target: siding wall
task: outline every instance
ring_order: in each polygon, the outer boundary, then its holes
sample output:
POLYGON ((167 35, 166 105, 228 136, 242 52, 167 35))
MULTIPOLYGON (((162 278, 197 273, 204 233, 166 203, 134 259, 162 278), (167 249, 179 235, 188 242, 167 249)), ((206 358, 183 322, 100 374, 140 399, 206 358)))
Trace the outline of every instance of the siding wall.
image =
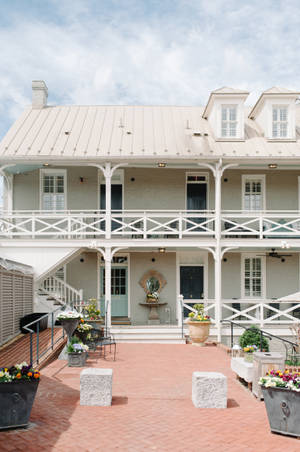
MULTIPOLYGON (((124 209, 185 209, 185 181, 186 169, 151 169, 125 168, 124 173, 124 209)), ((271 171, 266 169, 266 171, 248 170, 230 170, 226 171, 222 180, 222 209, 227 210, 240 210, 242 206, 242 174, 266 174, 266 209, 271 210, 298 210, 298 171, 271 171)), ((67 172, 67 209, 98 209, 98 173, 96 168, 88 167, 68 167, 67 172), (80 177, 84 178, 84 182, 80 184, 80 177)), ((25 174, 15 175, 14 180, 14 209, 27 209, 32 210, 39 209, 39 169, 25 174)), ((214 209, 214 178, 209 171, 209 208, 214 209)))

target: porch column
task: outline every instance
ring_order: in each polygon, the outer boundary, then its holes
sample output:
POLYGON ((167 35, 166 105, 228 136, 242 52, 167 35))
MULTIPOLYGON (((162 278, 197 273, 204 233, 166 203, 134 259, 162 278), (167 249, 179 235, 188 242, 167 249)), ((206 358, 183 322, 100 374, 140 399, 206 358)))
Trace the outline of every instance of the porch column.
POLYGON ((223 173, 222 166, 222 162, 221 160, 216 164, 214 173, 215 179, 215 240, 216 238, 215 254, 214 259, 215 257, 215 317, 217 329, 217 341, 221 343, 221 330, 222 308, 222 282, 221 259, 221 178, 223 173))
POLYGON ((110 240, 111 236, 111 178, 112 176, 111 163, 106 161, 104 174, 105 178, 105 184, 106 188, 105 197, 106 202, 105 207, 106 207, 105 220, 105 238, 110 240))
POLYGON ((111 326, 111 268, 112 252, 110 247, 106 247, 105 250, 105 297, 106 323, 106 327, 110 328, 111 326))
POLYGON ((13 174, 8 174, 8 173, 4 171, 4 169, 12 165, 5 165, 4 167, 0 168, 0 174, 3 178, 3 186, 2 184, 3 192, 3 210, 11 212, 13 209, 13 174))

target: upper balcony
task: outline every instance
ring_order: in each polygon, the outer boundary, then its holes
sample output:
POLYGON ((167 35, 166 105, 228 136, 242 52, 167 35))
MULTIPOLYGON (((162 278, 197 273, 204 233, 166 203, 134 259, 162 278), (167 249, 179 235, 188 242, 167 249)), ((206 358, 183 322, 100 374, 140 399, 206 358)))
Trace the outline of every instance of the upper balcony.
MULTIPOLYGON (((60 211, 19 211, 0 213, 0 239, 41 239, 72 240, 113 239, 135 240, 164 239, 184 239, 209 238, 214 239, 216 235, 216 215, 214 211, 154 210, 126 210, 112 211, 111 215, 107 216, 104 210, 60 211)), ((235 211, 221 211, 221 239, 236 239, 300 239, 300 211, 261 211, 257 212, 235 211)))

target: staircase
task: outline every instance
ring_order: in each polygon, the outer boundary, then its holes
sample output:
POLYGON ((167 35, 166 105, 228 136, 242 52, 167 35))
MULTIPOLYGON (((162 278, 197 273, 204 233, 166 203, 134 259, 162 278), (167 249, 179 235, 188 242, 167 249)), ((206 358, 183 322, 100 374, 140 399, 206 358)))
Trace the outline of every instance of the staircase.
POLYGON ((54 276, 49 276, 40 284, 37 290, 37 295, 46 297, 47 301, 54 301, 54 305, 62 305, 67 304, 72 306, 81 302, 83 296, 82 289, 78 290, 74 288, 62 280, 54 276))
MULTIPOLYGON (((118 343, 150 343, 173 344, 185 344, 185 335, 182 339, 182 329, 175 325, 149 325, 137 326, 116 326, 112 325, 111 330, 115 338, 118 343)), ((186 331, 183 332, 186 334, 186 331)))

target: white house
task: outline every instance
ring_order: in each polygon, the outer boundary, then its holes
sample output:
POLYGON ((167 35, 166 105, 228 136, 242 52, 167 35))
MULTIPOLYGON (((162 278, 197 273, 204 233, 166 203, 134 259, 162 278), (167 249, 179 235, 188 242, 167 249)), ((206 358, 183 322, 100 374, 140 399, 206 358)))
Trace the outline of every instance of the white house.
POLYGON ((36 290, 60 300, 76 302, 93 297, 100 300, 103 314, 106 306, 108 324, 112 323, 119 338, 135 331, 162 334, 162 330, 179 334, 181 323, 181 294, 190 305, 204 298, 206 308, 214 323, 211 333, 218 338, 229 333, 230 327, 221 324, 222 319, 254 324, 288 335, 289 325, 300 317, 300 303, 279 303, 277 299, 299 290, 300 268, 300 145, 299 141, 300 111, 297 101, 299 93, 276 87, 263 92, 252 109, 244 105, 249 92, 225 87, 212 92, 205 107, 157 106, 47 106, 47 87, 43 81, 34 81, 32 103, 12 126, 0 144, 0 169, 5 181, 5 208, 0 217, 0 257, 34 266, 36 290), (159 316, 161 324, 151 329, 148 325, 149 309, 144 304, 146 295, 142 285, 152 274, 161 281, 159 316))

